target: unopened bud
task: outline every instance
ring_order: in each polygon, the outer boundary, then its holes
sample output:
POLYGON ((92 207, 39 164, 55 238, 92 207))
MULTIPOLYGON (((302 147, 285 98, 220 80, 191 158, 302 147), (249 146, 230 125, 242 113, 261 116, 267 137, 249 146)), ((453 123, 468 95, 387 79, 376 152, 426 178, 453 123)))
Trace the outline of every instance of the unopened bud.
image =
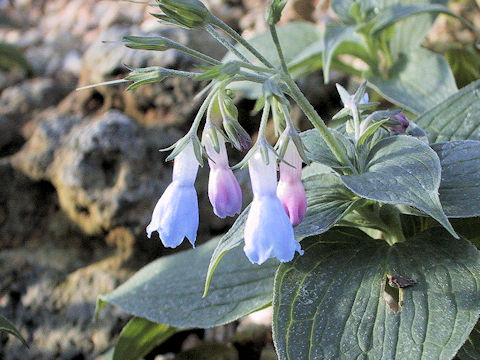
POLYGON ((400 134, 404 134, 409 126, 411 124, 403 113, 400 113, 390 117, 389 121, 386 122, 387 127, 395 133, 400 134))
POLYGON ((267 24, 271 25, 275 25, 280 20, 282 12, 287 2, 287 0, 272 0, 269 5, 266 12, 265 17, 267 24))
POLYGON ((223 126, 227 135, 229 139, 232 143, 235 148, 240 151, 245 151, 249 149, 252 145, 252 140, 248 133, 243 128, 238 121, 232 118, 224 118, 223 122, 223 126))
POLYGON ((195 0, 157 0, 160 7, 166 15, 174 21, 188 28, 200 28, 210 23, 211 15, 209 11, 202 2, 195 0))

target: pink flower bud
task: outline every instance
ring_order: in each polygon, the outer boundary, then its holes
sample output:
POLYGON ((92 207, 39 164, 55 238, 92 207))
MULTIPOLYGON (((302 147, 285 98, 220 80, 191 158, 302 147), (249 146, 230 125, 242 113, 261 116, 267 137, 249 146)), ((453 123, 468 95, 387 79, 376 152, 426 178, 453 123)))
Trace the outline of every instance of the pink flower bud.
POLYGON ((395 133, 400 134, 404 134, 409 126, 411 124, 410 123, 406 117, 402 112, 391 117, 390 120, 391 124, 387 121, 387 126, 395 133))
POLYGON ((206 141, 205 147, 210 168, 210 173, 208 187, 208 193, 209 199, 213 207, 214 212, 218 217, 223 218, 227 216, 234 216, 240 213, 242 208, 242 196, 241 189, 238 182, 228 164, 228 158, 223 136, 217 133, 220 150, 217 154, 209 135, 206 141))
POLYGON ((288 215, 293 226, 300 224, 305 216, 307 204, 305 190, 301 178, 302 160, 293 142, 289 141, 284 159, 288 164, 284 162, 280 162, 280 180, 277 189, 277 195, 282 203, 287 214, 288 215))

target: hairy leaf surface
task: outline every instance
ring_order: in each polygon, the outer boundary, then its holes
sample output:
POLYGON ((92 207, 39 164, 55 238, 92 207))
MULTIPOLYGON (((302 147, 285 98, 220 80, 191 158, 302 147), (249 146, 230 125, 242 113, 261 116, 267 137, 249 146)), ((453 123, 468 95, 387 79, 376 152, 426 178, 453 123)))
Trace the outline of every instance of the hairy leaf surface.
POLYGON ((219 240, 215 239, 194 249, 158 259, 142 268, 126 282, 109 294, 99 296, 98 310, 107 302, 116 306, 125 312, 158 323, 179 327, 195 327, 206 328, 228 323, 268 305, 272 299, 272 279, 275 271, 278 266, 278 262, 271 260, 260 266, 251 264, 239 247, 227 254, 224 262, 220 264, 215 275, 212 279, 208 296, 203 299, 204 282, 210 258, 219 240))
POLYGON ((276 275, 274 295, 274 339, 280 360, 339 359, 404 360, 449 360, 455 355, 476 323, 480 309, 480 254, 467 240, 453 238, 440 227, 418 234, 410 240, 390 246, 383 241, 372 239, 362 232, 351 229, 337 229, 316 237, 306 239, 303 243, 305 254, 294 258, 293 262, 281 264, 276 275), (392 300, 385 294, 398 291, 398 301, 404 299, 397 313, 388 306, 385 299, 393 306, 392 300), (401 288, 391 287, 387 282, 387 274, 401 280, 401 288))

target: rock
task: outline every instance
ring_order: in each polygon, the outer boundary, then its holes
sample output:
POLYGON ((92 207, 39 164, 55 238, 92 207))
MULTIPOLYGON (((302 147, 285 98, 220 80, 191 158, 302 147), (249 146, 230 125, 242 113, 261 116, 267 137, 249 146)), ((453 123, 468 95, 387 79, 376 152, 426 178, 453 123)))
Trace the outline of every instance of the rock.
POLYGON ((0 349, 0 357, 5 360, 66 359, 88 358, 93 355, 105 351, 110 345, 110 333, 119 331, 120 327, 125 321, 119 311, 111 307, 104 308, 101 313, 102 322, 92 322, 95 306, 96 296, 101 293, 109 292, 128 276, 128 272, 119 268, 122 263, 117 256, 111 256, 104 260, 97 260, 106 256, 106 252, 98 248, 94 252, 81 245, 83 240, 70 238, 70 242, 62 244, 55 240, 50 244, 46 243, 39 248, 4 251, 0 254, 0 276, 2 280, 2 292, 0 296, 0 308, 2 313, 13 319, 30 346, 28 351, 17 341, 10 339, 0 349))
MULTIPOLYGON (((80 124, 72 129, 65 141, 55 152, 54 161, 47 169, 48 177, 56 188, 61 206, 73 221, 77 224, 88 234, 100 234, 116 227, 126 225, 140 232, 144 231, 144 226, 149 220, 152 202, 170 181, 168 173, 162 163, 162 159, 156 159, 151 155, 158 154, 157 149, 167 145, 159 139, 154 142, 133 120, 117 111, 110 111, 92 121, 80 124)), ((171 141, 165 134, 165 141, 171 141)))
POLYGON ((271 328, 263 325, 253 324, 247 324, 241 328, 237 329, 237 332, 231 340, 233 344, 237 350, 241 359, 258 359, 264 346, 271 340, 271 328))
POLYGON ((57 83, 54 80, 45 78, 36 78, 8 88, 3 91, 0 96, 0 156, 9 155, 19 148, 16 144, 23 144, 23 138, 22 129, 26 122, 32 119, 40 110, 57 104, 59 100, 65 96, 68 91, 68 87, 57 83))
MULTIPOLYGON (((193 99, 195 94, 200 91, 202 84, 185 78, 168 78, 161 82, 139 88, 133 91, 124 92, 126 85, 120 84, 109 86, 102 86, 91 89, 83 90, 74 96, 71 111, 78 112, 88 112, 103 109, 116 108, 121 110, 141 123, 149 125, 176 125, 184 126, 194 115, 199 106, 193 99), (93 99, 96 105, 89 105, 93 99)), ((79 82, 79 87, 125 77, 129 73, 124 64, 133 67, 141 67, 156 66, 191 71, 198 62, 190 57, 176 50, 171 50, 160 52, 132 50, 124 47, 120 44, 102 43, 98 41, 91 45, 84 56, 79 82)), ((207 35, 199 32, 193 33, 183 29, 169 28, 163 28, 145 33, 138 29, 122 26, 114 26, 100 35, 101 39, 119 41, 126 35, 154 36, 159 35, 167 37, 193 48, 200 48, 211 56, 221 58, 225 51, 207 35)))

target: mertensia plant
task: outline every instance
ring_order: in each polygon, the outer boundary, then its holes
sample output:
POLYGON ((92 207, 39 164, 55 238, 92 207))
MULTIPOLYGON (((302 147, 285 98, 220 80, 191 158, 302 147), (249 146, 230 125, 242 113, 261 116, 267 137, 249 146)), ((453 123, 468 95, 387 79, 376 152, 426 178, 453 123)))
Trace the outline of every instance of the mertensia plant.
POLYGON ((210 168, 208 195, 216 216, 223 217, 240 215, 228 233, 194 249, 154 261, 113 292, 99 297, 98 312, 107 302, 134 316, 122 332, 112 356, 116 359, 138 359, 175 332, 184 328, 211 327, 231 322, 254 311, 273 305, 273 336, 279 359, 430 359, 480 359, 479 339, 474 330, 480 311, 480 257, 475 244, 480 240, 480 81, 458 90, 446 60, 420 46, 436 12, 452 13, 440 3, 368 0, 330 2, 341 22, 327 26, 324 34, 305 22, 276 27, 287 0, 272 0, 265 17, 270 32, 247 41, 214 15, 198 0, 158 0, 160 21, 192 30, 204 29, 230 51, 222 61, 163 37, 126 36, 123 41, 129 48, 157 51, 177 49, 203 62, 196 73, 156 67, 130 69, 128 77, 109 83, 130 82, 129 90, 174 76, 209 82, 199 96, 204 99, 188 133, 168 149, 174 162, 172 181, 158 201, 146 230, 149 237, 158 234, 164 246, 176 247, 186 239, 194 246, 200 217, 195 182, 198 168, 206 161, 210 168), (331 67, 367 79, 353 94, 337 84, 344 108, 332 118, 336 128, 328 128, 293 80, 323 65, 326 80, 331 67), (236 90, 257 100, 256 109, 263 112, 254 144, 240 122, 234 98, 236 90), (233 170, 248 166, 253 193, 253 202, 242 213, 242 193, 233 170), (299 134, 289 114, 292 103, 296 103, 314 127, 299 134), (401 108, 379 111, 366 92, 368 86, 401 108), (361 71, 342 61, 341 53, 359 57, 368 66, 361 71), (231 169, 227 155, 227 143, 246 156, 231 169), (267 142, 266 129, 270 121, 278 138, 275 144, 267 142), (406 38, 406 25, 412 30, 406 38))

